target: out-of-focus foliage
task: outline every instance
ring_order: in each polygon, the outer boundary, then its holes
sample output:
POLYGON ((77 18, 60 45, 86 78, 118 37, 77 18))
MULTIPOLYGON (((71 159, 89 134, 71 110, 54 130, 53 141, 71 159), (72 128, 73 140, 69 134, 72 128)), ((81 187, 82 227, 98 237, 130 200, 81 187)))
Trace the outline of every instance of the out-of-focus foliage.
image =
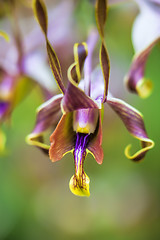
MULTIPOLYGON (((103 137, 104 161, 102 165, 98 166, 92 157, 89 157, 85 163, 85 167, 92 180, 91 183, 91 196, 86 199, 78 198, 70 193, 68 186, 68 182, 70 178, 70 173, 73 168, 73 159, 71 154, 67 155, 60 161, 54 164, 37 149, 28 146, 25 142, 25 137, 33 128, 35 117, 35 109, 42 103, 42 99, 39 90, 35 88, 27 98, 20 104, 16 108, 12 116, 12 124, 3 125, 2 130, 6 132, 7 140, 7 150, 4 154, 0 156, 0 239, 10 240, 17 239, 29 240, 36 239, 45 239, 49 240, 54 239, 99 239, 122 240, 142 240, 159 239, 160 233, 159 225, 160 221, 160 182, 159 177, 160 167, 159 154, 160 131, 159 124, 160 121, 159 104, 160 99, 159 94, 160 87, 159 74, 159 65, 154 63, 160 62, 160 50, 158 44, 152 51, 147 62, 146 73, 146 77, 152 79, 154 86, 152 95, 144 101, 128 93, 123 85, 123 77, 129 68, 133 53, 131 42, 131 32, 132 24, 138 11, 134 3, 130 3, 114 6, 109 9, 107 26, 105 32, 105 38, 111 61, 111 71, 110 88, 114 94, 124 99, 128 99, 133 106, 139 109, 143 113, 146 125, 149 135, 156 143, 155 147, 152 151, 148 153, 144 161, 138 164, 133 163, 125 158, 123 150, 128 142, 135 143, 125 130, 121 122, 116 118, 114 113, 110 109, 106 108, 103 126, 103 137)), ((82 1, 82 6, 80 10, 76 4, 74 19, 77 24, 78 19, 85 19, 87 11, 85 1, 82 1)), ((80 25, 76 32, 76 40, 86 40, 81 37, 87 35, 86 31, 90 23, 84 20, 84 30, 80 25)), ((55 7, 54 1, 46 1, 51 7, 55 7)))

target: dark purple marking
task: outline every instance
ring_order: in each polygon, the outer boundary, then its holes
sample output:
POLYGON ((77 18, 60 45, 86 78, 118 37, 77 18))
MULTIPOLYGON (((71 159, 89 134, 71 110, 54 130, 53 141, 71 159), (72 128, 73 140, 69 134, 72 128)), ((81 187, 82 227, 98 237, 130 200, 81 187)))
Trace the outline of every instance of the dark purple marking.
POLYGON ((9 105, 9 103, 7 102, 0 102, 0 118, 2 118, 8 109, 9 105))
POLYGON ((74 157, 76 166, 77 171, 78 170, 78 166, 79 166, 84 163, 82 161, 84 160, 86 153, 86 149, 88 142, 89 138, 89 134, 79 133, 77 133, 76 136, 76 141, 74 153, 74 157))

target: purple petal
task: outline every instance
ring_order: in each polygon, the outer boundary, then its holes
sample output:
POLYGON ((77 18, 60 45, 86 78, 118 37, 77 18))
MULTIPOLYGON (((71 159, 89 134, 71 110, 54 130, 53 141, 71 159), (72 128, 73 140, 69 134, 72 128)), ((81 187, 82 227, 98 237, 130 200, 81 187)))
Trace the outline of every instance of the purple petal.
POLYGON ((148 47, 148 45, 152 44, 157 38, 160 38, 160 2, 151 0, 136 0, 136 2, 140 10, 140 12, 136 18, 133 25, 132 34, 132 40, 135 51, 136 52, 138 53, 148 47))
POLYGON ((75 68, 71 69, 74 71, 75 69, 75 72, 71 72, 72 76, 72 79, 78 84, 81 79, 81 73, 84 63, 85 60, 88 54, 87 45, 87 44, 83 42, 84 43, 78 43, 74 44, 74 60, 76 64, 75 68))
POLYGON ((91 88, 91 82, 92 66, 92 57, 94 49, 98 39, 98 33, 94 28, 89 35, 87 42, 88 50, 88 55, 85 61, 84 70, 84 89, 85 93, 89 96, 91 96, 92 93, 91 88))
POLYGON ((149 149, 153 148, 154 144, 154 142, 150 139, 148 137, 145 128, 144 124, 143 117, 140 112, 139 112, 128 104, 121 100, 116 98, 108 97, 107 102, 110 106, 118 115, 121 119, 125 125, 125 126, 130 133, 132 135, 136 138, 140 140, 142 147, 143 148, 135 153, 136 154, 130 155, 129 152, 131 145, 127 146, 125 150, 125 154, 127 158, 131 159, 134 161, 138 161, 144 158, 145 155, 149 149))
POLYGON ((0 121, 3 117, 4 118, 8 111, 10 107, 10 103, 8 102, 4 102, 0 101, 0 121))
POLYGON ((38 134, 43 132, 55 125, 59 119, 59 118, 61 114, 61 109, 60 104, 63 97, 62 93, 53 97, 46 102, 42 104, 42 105, 38 107, 37 112, 37 116, 35 128, 34 127, 33 133, 38 134))
POLYGON ((152 86, 151 82, 150 81, 145 79, 144 76, 145 68, 148 57, 152 49, 159 40, 160 42, 160 38, 158 39, 157 39, 153 42, 146 48, 141 52, 140 53, 135 55, 135 57, 134 57, 128 73, 126 77, 125 78, 126 83, 128 88, 131 92, 136 93, 143 98, 148 97, 151 92, 152 86))
POLYGON ((87 134, 94 133, 97 126, 98 119, 99 117, 99 113, 98 109, 92 108, 88 108, 90 109, 81 109, 73 112, 73 128, 75 132, 85 133, 87 134))
POLYGON ((56 96, 55 96, 40 106, 37 110, 37 117, 35 127, 31 134, 28 135, 26 139, 26 140, 28 144, 36 146, 42 149, 44 149, 49 150, 49 146, 43 142, 43 136, 44 132, 52 127, 57 123, 59 119, 61 114, 61 110, 60 105, 63 95, 61 94, 56 96))
POLYGON ((104 43, 102 42, 100 50, 100 63, 104 79, 104 89, 103 102, 104 102, 106 97, 108 93, 109 76, 110 72, 110 66, 109 57, 107 51, 107 50, 104 43))
POLYGON ((99 33, 101 37, 101 41, 102 41, 99 54, 101 68, 102 70, 104 81, 104 88, 103 101, 104 103, 108 92, 109 77, 110 71, 110 65, 108 53, 105 45, 104 38, 104 26, 106 21, 107 15, 107 0, 97 0, 96 3, 96 10, 95 12, 97 25, 99 33))
POLYGON ((97 68, 92 71, 91 80, 91 98, 97 101, 99 101, 99 103, 102 103, 103 102, 104 92, 104 87, 105 89, 103 75, 101 70, 99 66, 97 68), (98 88, 97 86, 98 84, 98 88))
POLYGON ((16 80, 15 77, 9 75, 5 73, 3 74, 2 75, 3 78, 1 83, 0 84, 0 98, 2 99, 6 99, 8 100, 11 96, 13 92, 14 88, 16 84, 16 80))
POLYGON ((43 1, 41 0, 34 0, 33 5, 35 15, 41 27, 41 28, 45 35, 47 35, 48 25, 48 17, 46 7, 43 1))
POLYGON ((78 84, 76 84, 72 77, 71 73, 73 68, 75 68, 75 64, 74 64, 69 68, 68 73, 69 82, 62 101, 62 108, 64 112, 69 112, 80 109, 87 108, 98 108, 98 105, 90 98, 80 89, 78 88, 78 84))

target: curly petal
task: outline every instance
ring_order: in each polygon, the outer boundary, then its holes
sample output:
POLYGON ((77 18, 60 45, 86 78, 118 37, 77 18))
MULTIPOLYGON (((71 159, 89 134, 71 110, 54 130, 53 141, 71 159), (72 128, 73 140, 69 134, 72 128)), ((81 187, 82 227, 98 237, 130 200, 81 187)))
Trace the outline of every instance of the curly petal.
POLYGON ((139 140, 140 140, 142 147, 143 148, 134 154, 132 155, 131 156, 129 151, 131 147, 131 145, 128 145, 125 150, 125 153, 126 157, 134 161, 138 161, 142 160, 147 152, 154 146, 154 142, 150 139, 148 137, 145 128, 142 114, 134 108, 125 102, 119 99, 110 97, 107 100, 107 102, 112 109, 116 112, 121 119, 125 125, 125 126, 131 135, 139 140))
POLYGON ((27 143, 27 144, 35 146, 42 150, 44 153, 48 155, 50 146, 49 145, 44 143, 44 139, 42 134, 32 133, 28 135, 27 135, 26 139, 25 139, 27 143))
POLYGON ((43 136, 45 131, 51 128, 57 123, 59 119, 61 114, 61 110, 60 105, 63 95, 61 94, 56 96, 55 96, 40 106, 39 106, 37 110, 37 114, 36 123, 34 129, 31 134, 30 134, 26 137, 26 141, 29 145, 33 145, 38 147, 48 153, 50 146, 44 143, 44 140, 43 136))
POLYGON ((128 90, 139 95, 139 96, 143 98, 147 98, 151 93, 152 88, 152 84, 150 80, 146 79, 145 80, 144 74, 145 76, 145 68, 147 60, 151 51, 158 41, 160 41, 160 38, 157 39, 149 45, 143 50, 134 56, 133 60, 128 73, 126 77, 125 76, 125 80, 128 90))
POLYGON ((75 71, 75 76, 71 77, 75 80, 78 84, 81 79, 81 73, 84 63, 85 60, 88 54, 88 48, 86 43, 84 42, 80 43, 75 43, 74 46, 74 60, 76 64, 75 71))

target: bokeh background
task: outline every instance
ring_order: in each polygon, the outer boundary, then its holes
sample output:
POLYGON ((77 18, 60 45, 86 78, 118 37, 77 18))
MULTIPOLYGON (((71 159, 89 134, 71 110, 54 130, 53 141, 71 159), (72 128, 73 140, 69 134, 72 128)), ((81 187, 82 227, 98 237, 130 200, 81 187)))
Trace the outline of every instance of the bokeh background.
MULTIPOLYGON (((110 6, 108 14, 108 18, 105 31, 105 38, 111 62, 110 90, 116 96, 126 101, 143 113, 146 127, 149 137, 155 141, 155 147, 148 152, 144 160, 137 164, 125 158, 124 149, 127 144, 133 143, 133 151, 139 147, 138 143, 127 131, 118 116, 106 105, 104 109, 103 132, 103 140, 104 160, 102 165, 98 165, 92 156, 88 155, 85 162, 85 170, 91 180, 90 187, 91 197, 85 198, 74 196, 70 191, 68 186, 69 180, 74 172, 74 162, 72 154, 66 155, 61 161, 53 163, 38 149, 26 144, 25 137, 32 131, 35 121, 35 110, 43 101, 38 88, 34 88, 21 104, 14 109, 10 123, 1 125, 7 136, 6 149, 0 156, 0 239, 4 240, 63 239, 83 239, 140 240, 160 239, 160 126, 159 96, 160 85, 159 77, 160 73, 159 65, 160 59, 160 46, 155 47, 149 57, 146 68, 146 77, 153 80, 153 94, 147 99, 143 100, 134 95, 128 93, 123 81, 124 77, 128 70, 134 53, 131 41, 131 32, 133 22, 138 13, 138 7, 132 2, 127 0, 124 4, 110 6)), ((73 10, 70 15, 72 20, 71 24, 73 37, 71 41, 75 42, 86 41, 89 28, 95 26, 93 1, 83 0, 81 1, 73 1, 73 10)), ((24 21, 23 30, 25 37, 25 26, 28 32, 27 20, 33 17, 32 9, 29 7, 30 1, 17 1, 19 21, 24 21)), ((54 9, 61 1, 45 1, 49 9, 54 9)), ((8 15, 1 14, 0 26, 5 31, 4 19, 8 19, 8 15)), ((98 43, 95 53, 95 60, 98 61, 98 43)), ((67 53, 72 55, 72 46, 67 53)), ((59 51, 59 56, 63 57, 63 51, 59 51)), ((73 58, 69 58, 68 67, 73 58)), ((37 25, 33 18, 33 26, 37 25)))

